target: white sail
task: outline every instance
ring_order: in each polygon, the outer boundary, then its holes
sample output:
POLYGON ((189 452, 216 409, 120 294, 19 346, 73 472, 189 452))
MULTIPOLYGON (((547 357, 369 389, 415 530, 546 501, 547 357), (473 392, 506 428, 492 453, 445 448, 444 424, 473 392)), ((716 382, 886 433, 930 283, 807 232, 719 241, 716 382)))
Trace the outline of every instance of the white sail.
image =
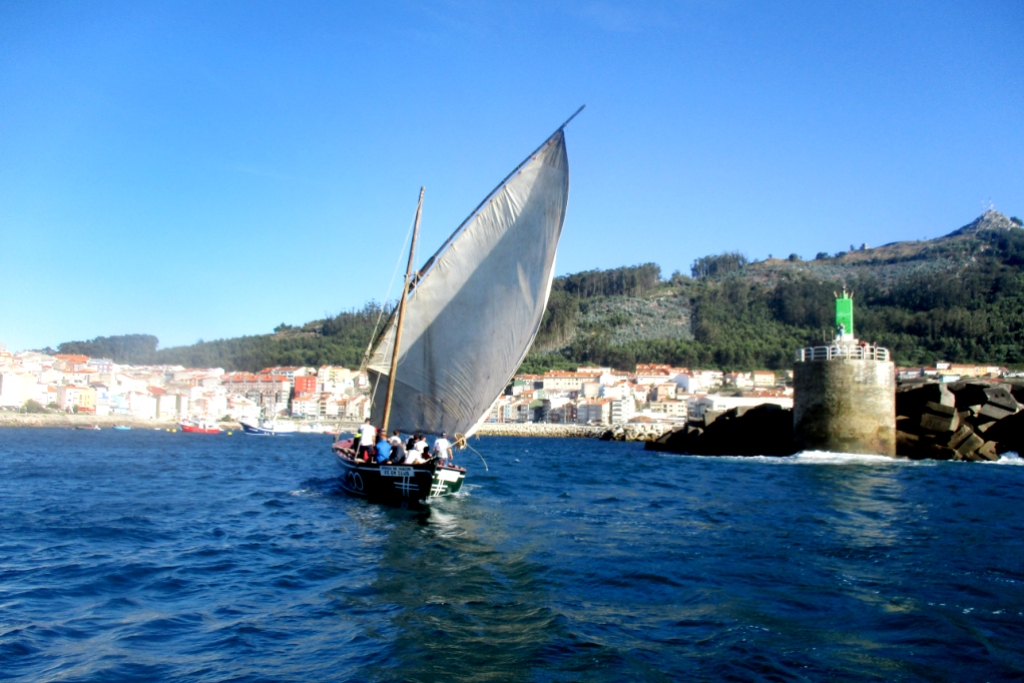
MULTIPOLYGON (((408 432, 472 434, 527 354, 540 325, 553 279, 556 248, 564 220, 568 196, 569 174, 563 133, 559 129, 432 258, 407 301, 389 427, 408 432)), ((369 360, 368 371, 373 390, 373 422, 380 425, 395 334, 394 320, 369 360)))

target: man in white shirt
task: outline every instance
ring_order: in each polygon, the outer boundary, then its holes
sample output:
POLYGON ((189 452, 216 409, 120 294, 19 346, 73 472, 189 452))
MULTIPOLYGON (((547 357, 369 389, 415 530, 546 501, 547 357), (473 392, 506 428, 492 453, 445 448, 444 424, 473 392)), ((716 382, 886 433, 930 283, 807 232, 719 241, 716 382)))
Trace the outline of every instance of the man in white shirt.
POLYGON ((358 457, 368 461, 372 455, 376 439, 377 430, 371 423, 370 419, 367 418, 361 430, 361 435, 359 445, 358 457))
POLYGON ((452 450, 450 442, 446 439, 446 433, 442 432, 441 436, 435 440, 433 448, 433 454, 440 459, 441 464, 451 464, 452 456, 452 450))

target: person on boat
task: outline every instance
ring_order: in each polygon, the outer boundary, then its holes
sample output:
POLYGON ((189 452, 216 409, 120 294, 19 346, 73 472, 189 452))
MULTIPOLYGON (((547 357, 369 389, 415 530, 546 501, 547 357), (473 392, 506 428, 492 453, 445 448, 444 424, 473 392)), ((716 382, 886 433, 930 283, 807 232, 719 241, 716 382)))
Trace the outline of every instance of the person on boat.
POLYGON ((420 447, 420 441, 421 437, 419 434, 415 434, 410 440, 410 445, 407 449, 407 454, 405 464, 410 465, 426 464, 427 460, 424 456, 424 448, 420 447))
POLYGON ((449 464, 450 465, 452 461, 452 448, 450 443, 446 437, 446 432, 442 432, 440 436, 435 441, 433 449, 434 456, 438 458, 441 465, 449 464))
POLYGON ((422 434, 417 434, 413 448, 416 454, 417 460, 420 465, 427 462, 429 458, 427 457, 428 447, 426 437, 422 434))
POLYGON ((387 440, 391 445, 391 464, 396 465, 401 465, 405 463, 406 452, 404 443, 402 443, 402 437, 398 435, 398 431, 397 429, 391 433, 391 438, 387 440))
POLYGON ((365 461, 369 461, 373 453, 372 453, 376 439, 377 430, 371 423, 368 417, 360 430, 358 452, 358 457, 365 461))
POLYGON ((379 432, 379 436, 376 445, 376 462, 379 464, 390 464, 391 449, 391 445, 383 432, 379 432))

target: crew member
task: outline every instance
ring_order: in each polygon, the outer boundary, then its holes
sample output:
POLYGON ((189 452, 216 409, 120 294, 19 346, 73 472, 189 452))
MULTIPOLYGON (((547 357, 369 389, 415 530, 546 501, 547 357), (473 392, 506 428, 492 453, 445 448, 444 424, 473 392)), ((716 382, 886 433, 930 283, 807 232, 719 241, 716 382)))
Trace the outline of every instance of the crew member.
POLYGON ((389 442, 391 446, 391 460, 393 464, 402 464, 405 462, 407 455, 406 449, 400 437, 398 430, 394 430, 389 442))
POLYGON ((358 457, 367 462, 371 459, 372 453, 376 439, 377 430, 371 423, 368 417, 361 429, 359 441, 358 457))
POLYGON ((379 464, 390 464, 391 445, 382 432, 379 434, 379 439, 376 444, 376 462, 379 464))
POLYGON ((422 435, 417 433, 411 439, 411 445, 407 451, 407 464, 424 464, 428 461, 425 457, 426 445, 426 440, 422 435))
POLYGON ((439 458, 441 465, 449 464, 450 465, 452 461, 452 448, 450 443, 446 437, 446 432, 442 432, 440 436, 435 440, 433 448, 433 453, 435 457, 439 458))

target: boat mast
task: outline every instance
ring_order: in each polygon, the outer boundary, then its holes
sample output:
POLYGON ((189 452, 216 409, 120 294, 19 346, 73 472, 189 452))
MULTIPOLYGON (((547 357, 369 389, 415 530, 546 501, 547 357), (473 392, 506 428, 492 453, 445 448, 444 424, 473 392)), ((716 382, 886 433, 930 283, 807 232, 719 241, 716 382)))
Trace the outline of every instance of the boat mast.
POLYGON ((389 420, 398 361, 407 298, 410 285, 424 193, 425 188, 421 187, 415 218, 413 233, 402 295, 400 299, 395 339, 393 348, 381 427, 385 438, 387 438, 389 420))

